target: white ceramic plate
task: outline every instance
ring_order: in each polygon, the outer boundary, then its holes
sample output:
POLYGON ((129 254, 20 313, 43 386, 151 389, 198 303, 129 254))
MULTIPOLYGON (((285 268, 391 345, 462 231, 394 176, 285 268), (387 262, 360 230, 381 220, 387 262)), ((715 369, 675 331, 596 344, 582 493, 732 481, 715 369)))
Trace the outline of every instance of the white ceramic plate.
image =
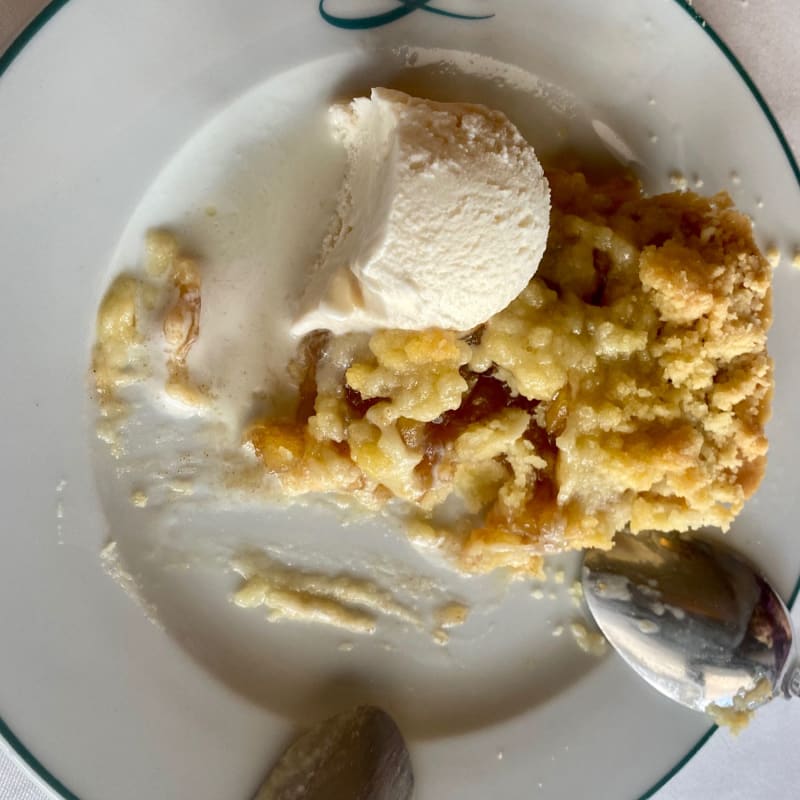
MULTIPOLYGON (((446 651, 397 628, 343 653, 341 635, 289 625, 273 626, 228 604, 232 576, 204 565, 180 572, 163 565, 150 524, 133 515, 104 456, 94 447, 87 371, 95 308, 111 275, 130 265, 146 225, 168 222, 205 247, 202 208, 263 198, 262 239, 236 239, 243 276, 263 274, 264 255, 299 264, 322 224, 308 202, 335 187, 336 169, 322 157, 314 123, 331 97, 381 83, 418 87, 422 92, 484 101, 505 109, 542 153, 568 143, 634 161, 649 190, 667 190, 671 171, 704 180, 703 192, 726 188, 755 221, 758 240, 791 250, 800 210, 799 173, 766 106, 734 59, 689 9, 675 0, 538 2, 446 0, 421 4, 358 0, 274 2, 207 0, 142 0, 134 5, 75 0, 54 3, 0 63, 0 227, 5 273, 1 320, 4 364, 2 486, 6 522, 0 571, 0 730, 40 778, 67 798, 247 798, 294 730, 294 723, 363 699, 378 700, 397 714, 410 736, 420 799, 501 797, 645 797, 685 760, 709 732, 705 719, 673 706, 639 683, 616 657, 595 661, 549 631, 575 614, 565 593, 533 603, 525 586, 504 595, 493 580, 467 582, 437 574, 393 534, 373 525, 342 527, 324 512, 193 514, 188 506, 174 511, 169 531, 208 541, 256 540, 329 560, 389 559, 406 563, 470 597, 494 598, 446 651), (102 572, 97 555, 111 531, 165 625, 158 629, 102 572), (316 166, 298 169, 305 152, 316 166)), ((733 528, 731 540, 758 560, 785 596, 791 595, 800 568, 794 446, 800 434, 793 309, 800 296, 800 283, 785 264, 775 272, 775 325, 769 343, 778 368, 770 463, 763 487, 733 528)))

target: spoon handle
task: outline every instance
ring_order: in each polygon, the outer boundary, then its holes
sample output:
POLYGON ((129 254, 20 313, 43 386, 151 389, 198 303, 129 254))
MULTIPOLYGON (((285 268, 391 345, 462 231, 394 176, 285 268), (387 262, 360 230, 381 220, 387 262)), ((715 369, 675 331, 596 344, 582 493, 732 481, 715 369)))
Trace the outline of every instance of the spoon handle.
POLYGON ((782 689, 786 698, 795 697, 800 697, 800 659, 796 659, 789 667, 786 671, 783 681, 782 689))

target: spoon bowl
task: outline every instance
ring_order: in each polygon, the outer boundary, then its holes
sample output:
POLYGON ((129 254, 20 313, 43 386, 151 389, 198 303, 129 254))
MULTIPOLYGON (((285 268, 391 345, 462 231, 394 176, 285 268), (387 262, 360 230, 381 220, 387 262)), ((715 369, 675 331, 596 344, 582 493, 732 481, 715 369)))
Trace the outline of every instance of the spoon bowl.
POLYGON ((409 753, 404 739, 394 720, 384 710, 371 706, 359 706, 320 722, 292 743, 273 767, 253 800, 375 800, 410 800, 415 783, 409 753))
POLYGON ((583 559, 582 584, 587 605, 608 641, 634 670, 664 695, 690 708, 705 712, 723 709, 749 711, 777 694, 800 696, 800 668, 793 644, 793 628, 787 607, 768 582, 740 555, 714 541, 652 533, 637 535, 619 533, 611 551, 589 550, 583 559))

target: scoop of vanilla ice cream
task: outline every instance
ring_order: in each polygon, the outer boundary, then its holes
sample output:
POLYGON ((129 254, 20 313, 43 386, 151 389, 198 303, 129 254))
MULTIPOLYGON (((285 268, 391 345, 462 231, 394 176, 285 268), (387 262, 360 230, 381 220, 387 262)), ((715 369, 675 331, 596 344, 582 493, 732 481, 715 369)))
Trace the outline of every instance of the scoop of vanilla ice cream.
POLYGON ((432 327, 467 330, 480 324, 514 300, 534 275, 545 248, 549 226, 550 190, 534 151, 504 114, 479 105, 435 102, 376 87, 370 97, 331 107, 331 123, 347 149, 347 169, 339 197, 337 215, 306 290, 292 330, 298 336, 318 328, 340 333, 384 328, 421 329, 432 327))

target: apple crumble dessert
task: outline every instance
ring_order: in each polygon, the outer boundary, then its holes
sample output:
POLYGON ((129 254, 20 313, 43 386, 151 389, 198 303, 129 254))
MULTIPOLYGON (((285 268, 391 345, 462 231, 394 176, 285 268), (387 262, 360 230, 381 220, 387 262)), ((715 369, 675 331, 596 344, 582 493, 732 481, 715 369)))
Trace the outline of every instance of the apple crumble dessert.
POLYGON ((771 316, 770 267, 754 243, 749 219, 734 209, 727 193, 705 198, 685 191, 645 198, 636 179, 624 175, 593 182, 578 172, 548 171, 552 209, 547 247, 537 274, 511 304, 472 331, 383 329, 371 334, 311 332, 303 341, 292 371, 299 391, 292 417, 258 419, 244 436, 285 496, 338 492, 378 510, 390 503, 405 511, 415 538, 446 547, 463 570, 480 573, 503 566, 535 575, 544 554, 588 547, 610 547, 616 530, 689 530, 711 525, 726 529, 756 488, 764 472, 767 444, 763 428, 769 413, 773 369, 765 347, 771 316))

